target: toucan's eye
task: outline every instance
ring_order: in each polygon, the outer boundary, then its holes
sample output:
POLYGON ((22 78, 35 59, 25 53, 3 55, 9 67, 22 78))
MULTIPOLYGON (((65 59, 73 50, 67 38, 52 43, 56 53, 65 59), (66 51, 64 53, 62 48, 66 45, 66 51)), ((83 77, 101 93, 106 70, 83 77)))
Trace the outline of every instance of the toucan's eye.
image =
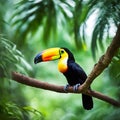
POLYGON ((64 50, 61 50, 61 54, 65 53, 64 52, 64 50))

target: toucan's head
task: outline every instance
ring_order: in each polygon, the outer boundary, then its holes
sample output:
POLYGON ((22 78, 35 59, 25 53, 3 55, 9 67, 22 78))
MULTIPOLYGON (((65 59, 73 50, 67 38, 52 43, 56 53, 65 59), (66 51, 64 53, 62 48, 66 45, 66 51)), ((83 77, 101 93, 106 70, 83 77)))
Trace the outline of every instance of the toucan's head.
POLYGON ((50 48, 45 50, 41 52, 37 55, 36 56, 34 60, 35 65, 36 64, 40 62, 51 61, 64 58, 71 60, 74 60, 73 54, 66 48, 62 48, 56 47, 58 48, 50 48))

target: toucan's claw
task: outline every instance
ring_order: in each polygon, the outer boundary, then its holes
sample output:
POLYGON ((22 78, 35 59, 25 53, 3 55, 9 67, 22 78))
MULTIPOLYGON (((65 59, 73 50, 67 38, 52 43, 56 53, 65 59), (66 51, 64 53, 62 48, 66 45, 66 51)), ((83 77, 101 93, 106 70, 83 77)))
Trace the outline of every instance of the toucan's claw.
POLYGON ((74 84, 73 89, 76 93, 77 92, 80 85, 80 83, 75 85, 74 84))
POLYGON ((68 83, 65 87, 64 85, 64 91, 67 92, 69 91, 67 91, 70 86, 68 83))

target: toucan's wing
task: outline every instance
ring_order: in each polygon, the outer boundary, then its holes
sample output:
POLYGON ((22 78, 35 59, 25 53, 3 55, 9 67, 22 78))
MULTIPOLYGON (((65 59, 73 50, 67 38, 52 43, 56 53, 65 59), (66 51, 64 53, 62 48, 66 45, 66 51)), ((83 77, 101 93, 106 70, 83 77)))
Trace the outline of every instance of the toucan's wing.
POLYGON ((66 75, 68 79, 70 79, 72 82, 74 78, 74 81, 75 81, 81 84, 83 84, 85 81, 87 77, 86 73, 84 72, 84 70, 76 63, 75 62, 70 62, 68 63, 68 70, 69 72, 66 75), (70 79, 71 78, 71 79, 70 79))
MULTIPOLYGON (((72 71, 73 75, 74 74, 76 80, 78 77, 79 82, 82 83, 86 80, 87 76, 83 69, 76 63, 71 63, 69 66, 72 71)), ((84 94, 82 94, 82 98, 83 106, 85 109, 89 110, 93 108, 93 102, 92 97, 84 94)))
POLYGON ((86 79, 87 77, 87 76, 85 72, 82 68, 81 66, 76 63, 72 62, 74 63, 71 63, 69 64, 69 68, 74 72, 76 73, 74 74, 77 74, 81 76, 84 76, 82 77, 86 79))

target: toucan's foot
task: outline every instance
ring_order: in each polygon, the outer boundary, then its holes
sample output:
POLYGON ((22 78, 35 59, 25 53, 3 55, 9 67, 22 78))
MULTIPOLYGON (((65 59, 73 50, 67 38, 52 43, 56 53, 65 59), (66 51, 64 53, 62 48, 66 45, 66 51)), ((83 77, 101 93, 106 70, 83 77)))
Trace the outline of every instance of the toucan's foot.
POLYGON ((76 93, 80 85, 80 83, 75 85, 74 84, 73 89, 76 93))
POLYGON ((68 83, 65 87, 64 85, 64 90, 66 93, 70 85, 68 83))

